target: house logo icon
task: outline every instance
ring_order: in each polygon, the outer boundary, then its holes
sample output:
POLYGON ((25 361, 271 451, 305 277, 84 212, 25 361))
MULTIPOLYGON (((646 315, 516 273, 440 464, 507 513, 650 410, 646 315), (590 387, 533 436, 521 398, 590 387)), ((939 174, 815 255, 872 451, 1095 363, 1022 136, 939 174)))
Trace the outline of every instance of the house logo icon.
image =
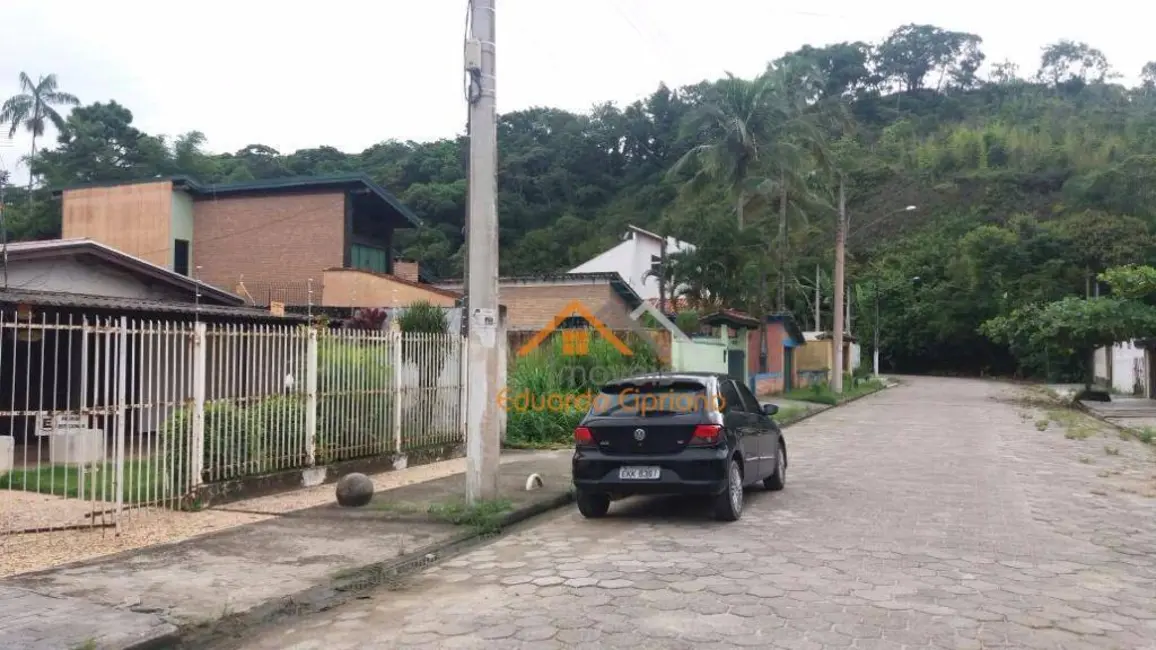
MULTIPOLYGON (((622 354, 628 356, 634 355, 631 349, 581 302, 575 299, 563 307, 554 317, 551 323, 540 330, 518 350, 517 356, 521 357, 529 354, 539 347, 547 338, 566 322, 575 317, 583 319, 605 340, 622 354)), ((589 339, 591 332, 587 329, 562 329, 562 353, 568 356, 585 356, 589 351, 589 339)))

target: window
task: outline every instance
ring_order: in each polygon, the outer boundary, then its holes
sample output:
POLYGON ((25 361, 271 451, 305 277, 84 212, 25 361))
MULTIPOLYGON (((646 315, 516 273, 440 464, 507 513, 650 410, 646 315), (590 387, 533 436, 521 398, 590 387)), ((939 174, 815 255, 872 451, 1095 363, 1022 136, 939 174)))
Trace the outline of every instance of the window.
POLYGON ((656 274, 661 274, 662 260, 660 256, 651 255, 651 271, 656 274))
POLYGON ((720 380, 720 391, 723 402, 723 412, 744 412, 748 409, 746 409, 743 402, 732 381, 728 380, 720 380))
POLYGON ((184 276, 188 276, 190 263, 189 254, 190 249, 188 240, 176 239, 174 243, 173 271, 184 276))
POLYGON ((745 384, 736 381, 734 382, 743 401, 744 406, 747 411, 755 413, 761 413, 762 409, 756 397, 745 384))
POLYGON ((705 387, 701 383, 684 381, 665 384, 613 384, 602 389, 600 393, 595 397, 591 406, 590 415, 600 416, 661 417, 675 415, 697 414, 705 408, 713 408, 708 401, 705 387))
POLYGON ((358 269, 379 273, 387 273, 389 269, 388 264, 388 256, 387 251, 377 248, 355 244, 351 246, 351 268, 358 269))

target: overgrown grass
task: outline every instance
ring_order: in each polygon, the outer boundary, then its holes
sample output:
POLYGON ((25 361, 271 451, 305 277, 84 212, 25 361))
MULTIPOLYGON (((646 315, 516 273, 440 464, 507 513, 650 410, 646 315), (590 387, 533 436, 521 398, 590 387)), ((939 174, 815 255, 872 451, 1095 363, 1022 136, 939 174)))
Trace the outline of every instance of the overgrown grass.
POLYGON ((513 508, 513 503, 507 499, 487 500, 481 501, 472 506, 467 505, 464 500, 457 499, 425 506, 406 502, 374 501, 373 507, 381 511, 413 515, 424 513, 434 520, 459 526, 467 526, 475 528, 479 533, 488 533, 500 530, 502 522, 506 516, 513 508))
POLYGON ((833 406, 853 398, 880 390, 885 386, 882 381, 874 379, 864 379, 852 380, 848 378, 844 383, 844 389, 842 395, 834 393, 827 384, 817 384, 809 387, 797 389, 784 393, 782 397, 789 399, 833 406))
POLYGON ((805 414, 809 410, 805 407, 795 405, 781 406, 779 410, 773 417, 774 421, 778 423, 790 422, 805 414))
POLYGON ((513 508, 512 502, 506 499, 480 501, 472 506, 466 505, 465 501, 457 501, 430 505, 429 514, 434 518, 459 526, 468 526, 476 529, 480 533, 486 533, 495 532, 501 529, 502 523, 506 516, 513 508))
POLYGON ((548 448, 571 444, 574 429, 586 412, 574 400, 577 396, 595 392, 605 383, 630 374, 660 369, 661 364, 651 347, 638 341, 626 340, 634 355, 627 356, 596 334, 591 334, 586 355, 566 355, 560 336, 555 336, 526 356, 515 359, 510 368, 504 405, 507 411, 507 446, 517 448, 548 448))
POLYGON ((1077 411, 1069 409, 1050 409, 1047 414, 1050 421, 1057 423, 1065 430, 1065 438, 1080 440, 1086 439, 1097 433, 1100 429, 1098 421, 1091 417, 1077 411))

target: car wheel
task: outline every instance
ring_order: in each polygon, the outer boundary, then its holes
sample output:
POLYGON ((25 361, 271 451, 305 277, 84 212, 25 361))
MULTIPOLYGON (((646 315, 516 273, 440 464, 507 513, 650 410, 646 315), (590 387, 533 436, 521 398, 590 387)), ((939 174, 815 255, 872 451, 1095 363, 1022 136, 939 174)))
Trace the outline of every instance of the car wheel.
POLYGON ((599 518, 605 516, 609 509, 610 503, 610 499, 609 495, 605 494, 578 492, 576 500, 579 511, 585 518, 599 518))
POLYGON ((776 455, 774 472, 763 481, 765 489, 772 491, 779 491, 785 488, 787 464, 787 459, 784 445, 780 442, 776 455))
POLYGON ((741 517, 743 506, 743 480, 742 471, 737 461, 733 459, 729 462, 727 487, 725 491, 717 496, 714 505, 714 512, 715 518, 721 521, 736 521, 741 517))

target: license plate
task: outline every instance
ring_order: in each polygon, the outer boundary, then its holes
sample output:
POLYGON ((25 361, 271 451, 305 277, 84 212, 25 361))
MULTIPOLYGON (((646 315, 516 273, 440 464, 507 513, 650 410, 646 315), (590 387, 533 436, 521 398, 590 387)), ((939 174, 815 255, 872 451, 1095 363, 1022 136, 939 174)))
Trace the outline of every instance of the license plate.
POLYGON ((661 471, 659 467, 621 467, 619 471, 619 478, 622 480, 652 480, 660 478, 661 471))

